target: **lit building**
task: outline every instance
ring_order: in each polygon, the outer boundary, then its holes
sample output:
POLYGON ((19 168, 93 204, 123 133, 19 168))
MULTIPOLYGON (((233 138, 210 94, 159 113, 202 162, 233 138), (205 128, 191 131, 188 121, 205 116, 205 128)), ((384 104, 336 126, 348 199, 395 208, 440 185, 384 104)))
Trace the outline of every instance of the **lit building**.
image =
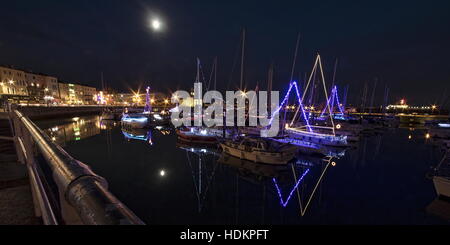
MULTIPOLYGON (((53 101, 59 99, 58 82, 57 78, 55 77, 40 73, 35 73, 21 70, 10 67, 0 67, 0 95, 7 95, 7 99, 14 98, 11 96, 18 96, 27 102, 41 103, 45 101, 53 101)), ((12 100, 18 102, 17 98, 12 100)))
POLYGON ((26 72, 10 67, 0 67, 0 94, 3 95, 13 95, 26 96, 28 95, 26 78, 25 73, 26 72))
POLYGON ((31 100, 37 102, 58 102, 60 98, 59 94, 58 85, 58 81, 56 77, 55 77, 40 73, 35 73, 25 72, 25 77, 27 85, 27 89, 31 100))
POLYGON ((77 105, 88 105, 95 104, 96 96, 95 96, 97 92, 96 88, 88 86, 76 84, 68 83, 60 83, 58 84, 59 88, 59 91, 62 102, 66 104, 77 105))

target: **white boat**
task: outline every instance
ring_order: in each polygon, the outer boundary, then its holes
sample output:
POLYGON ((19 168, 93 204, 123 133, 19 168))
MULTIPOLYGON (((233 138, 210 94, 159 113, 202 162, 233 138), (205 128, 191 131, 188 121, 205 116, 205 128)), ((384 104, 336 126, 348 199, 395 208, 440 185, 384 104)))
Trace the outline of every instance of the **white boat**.
POLYGON ((442 196, 450 198, 450 177, 436 176, 434 176, 433 179, 434 186, 438 196, 442 196))
POLYGON ((220 144, 224 152, 230 155, 234 156, 238 158, 256 162, 271 164, 286 164, 294 158, 298 149, 294 146, 287 144, 281 144, 278 142, 269 139, 257 138, 246 137, 244 138, 240 138, 235 141, 231 140, 227 140, 220 144))
POLYGON ((434 168, 433 179, 434 186, 438 196, 443 196, 447 198, 450 198, 450 151, 446 151, 446 152, 443 157, 439 164, 434 168))
MULTIPOLYGON (((287 133, 286 137, 296 140, 307 141, 312 143, 319 144, 327 146, 344 147, 348 147, 347 136, 332 134, 324 133, 320 130, 319 132, 315 132, 312 130, 308 131, 306 126, 304 126, 297 128, 290 127, 289 125, 286 125, 285 132, 287 133)), ((319 127, 310 126, 310 128, 314 128, 316 129, 319 127)), ((325 128, 320 128, 321 130, 325 128)))
POLYGON ((286 137, 282 137, 278 138, 274 138, 272 139, 281 143, 294 145, 298 147, 298 152, 302 154, 309 155, 313 155, 330 156, 336 158, 340 158, 344 156, 346 151, 345 148, 339 147, 331 147, 313 143, 308 141, 299 140, 286 137))
MULTIPOLYGON (((192 143, 206 143, 204 144, 213 143, 218 143, 217 138, 223 138, 223 128, 216 128, 210 127, 212 128, 204 127, 184 127, 176 130, 177 135, 179 140, 192 143)), ((226 137, 230 137, 231 135, 230 131, 225 129, 225 133, 226 137)))

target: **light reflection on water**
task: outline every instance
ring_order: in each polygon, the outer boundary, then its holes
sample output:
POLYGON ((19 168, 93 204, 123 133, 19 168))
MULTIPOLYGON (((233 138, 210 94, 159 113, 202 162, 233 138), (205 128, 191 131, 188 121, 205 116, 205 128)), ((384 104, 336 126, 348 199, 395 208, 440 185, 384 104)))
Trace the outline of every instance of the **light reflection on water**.
POLYGON ((98 116, 60 121, 42 121, 37 124, 52 138, 76 158, 90 165, 94 171, 108 180, 111 191, 148 224, 426 224, 443 223, 443 221, 429 215, 423 210, 436 197, 431 180, 425 178, 426 171, 440 158, 439 151, 425 137, 424 130, 388 129, 363 137, 339 159, 322 158, 314 156, 300 155, 290 164, 282 166, 265 165, 239 159, 223 154, 217 146, 210 147, 189 145, 178 142, 173 129, 169 127, 159 127, 148 130, 122 130, 118 122, 100 120, 98 116))

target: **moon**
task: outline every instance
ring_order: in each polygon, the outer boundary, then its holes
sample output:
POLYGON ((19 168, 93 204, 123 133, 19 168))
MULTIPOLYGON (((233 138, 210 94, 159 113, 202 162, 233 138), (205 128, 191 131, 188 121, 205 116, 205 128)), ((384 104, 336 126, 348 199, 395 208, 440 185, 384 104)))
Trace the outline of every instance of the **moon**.
POLYGON ((158 31, 161 30, 162 24, 160 20, 158 19, 153 19, 151 22, 151 26, 154 31, 158 31))

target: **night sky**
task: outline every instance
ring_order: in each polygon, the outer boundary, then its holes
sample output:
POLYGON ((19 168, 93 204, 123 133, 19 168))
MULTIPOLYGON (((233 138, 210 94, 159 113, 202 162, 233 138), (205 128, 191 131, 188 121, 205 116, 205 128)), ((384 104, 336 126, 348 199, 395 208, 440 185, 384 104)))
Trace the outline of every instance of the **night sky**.
POLYGON ((379 80, 376 91, 377 101, 382 101, 384 87, 387 83, 391 90, 390 103, 404 96, 411 104, 440 103, 450 96, 450 1, 328 1, 324 0, 294 1, 199 1, 77 0, 54 0, 18 1, 1 1, 0 28, 0 63, 57 76, 62 81, 77 82, 100 87, 100 75, 102 71, 108 85, 120 91, 128 91, 149 84, 155 89, 165 92, 192 86, 196 73, 196 56, 202 60, 205 76, 209 76, 213 57, 218 56, 218 89, 235 89, 239 84, 239 62, 232 68, 239 55, 239 45, 242 26, 247 29, 245 72, 245 82, 248 88, 254 88, 257 81, 265 88, 268 67, 272 61, 275 65, 274 89, 285 91, 288 85, 297 34, 301 34, 300 50, 295 74, 296 78, 311 70, 315 54, 319 51, 325 63, 327 77, 330 83, 335 58, 339 59, 337 78, 338 85, 350 85, 349 101, 355 103, 366 81, 372 89, 375 80, 379 80), (164 31, 155 33, 148 27, 152 17, 159 17, 165 23, 164 31))

